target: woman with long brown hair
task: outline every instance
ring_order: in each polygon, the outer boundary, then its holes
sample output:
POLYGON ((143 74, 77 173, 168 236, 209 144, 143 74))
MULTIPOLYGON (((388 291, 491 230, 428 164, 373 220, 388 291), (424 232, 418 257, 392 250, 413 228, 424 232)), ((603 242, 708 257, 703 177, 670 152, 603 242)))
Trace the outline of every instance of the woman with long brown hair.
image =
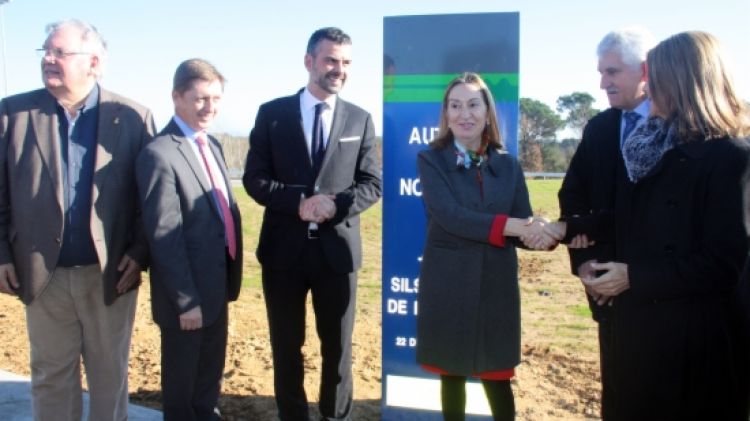
POLYGON ((748 248, 743 222, 743 194, 750 153, 750 119, 745 103, 737 96, 718 39, 704 32, 682 32, 663 41, 647 54, 651 117, 624 142, 623 154, 627 175, 619 183, 614 216, 617 262, 593 264, 594 269, 607 272, 586 282, 596 293, 612 297, 614 420, 747 420, 747 361, 735 291, 748 248))
POLYGON ((502 146, 494 103, 490 90, 480 76, 474 73, 464 73, 450 83, 444 96, 440 124, 440 136, 418 156, 418 166, 427 216, 426 240, 421 267, 417 324, 417 359, 427 370, 440 374, 442 411, 446 420, 463 420, 465 411, 465 383, 468 376, 481 378, 495 420, 514 420, 514 403, 510 380, 520 359, 520 303, 517 273, 518 265, 515 246, 520 244, 518 237, 537 238, 534 247, 548 248, 556 241, 542 235, 543 221, 533 218, 523 173, 515 158, 508 154, 502 146))

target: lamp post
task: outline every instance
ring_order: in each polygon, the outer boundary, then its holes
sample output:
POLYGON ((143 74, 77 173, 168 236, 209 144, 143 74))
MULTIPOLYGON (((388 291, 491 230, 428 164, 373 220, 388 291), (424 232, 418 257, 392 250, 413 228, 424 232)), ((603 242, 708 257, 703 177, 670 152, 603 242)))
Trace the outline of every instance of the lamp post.
POLYGON ((12 0, 0 0, 0 35, 2 38, 2 53, 3 69, 4 91, 4 97, 7 97, 8 93, 7 67, 6 50, 6 40, 4 28, 4 4, 9 2, 12 0))

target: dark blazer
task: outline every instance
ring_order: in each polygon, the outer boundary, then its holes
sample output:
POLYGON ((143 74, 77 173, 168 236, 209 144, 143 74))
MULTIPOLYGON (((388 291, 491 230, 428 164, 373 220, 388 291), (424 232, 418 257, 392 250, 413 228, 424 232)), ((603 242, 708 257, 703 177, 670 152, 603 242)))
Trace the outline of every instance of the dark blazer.
POLYGON ((375 142, 375 134, 371 116, 361 108, 338 98, 336 104, 326 153, 318 177, 314 177, 312 165, 302 126, 299 91, 296 95, 280 98, 264 104, 259 109, 254 127, 250 135, 250 146, 243 181, 247 193, 257 202, 265 207, 264 217, 257 252, 258 259, 262 265, 279 269, 299 260, 307 234, 309 223, 301 220, 298 213, 301 196, 316 193, 335 195, 336 213, 334 218, 319 225, 321 243, 329 265, 339 273, 355 272, 361 266, 362 258, 359 214, 377 201, 382 194, 381 175, 375 142))
MULTIPOLYGON (((27 305, 42 292, 50 280, 60 254, 64 214, 60 143, 55 99, 45 88, 5 98, 0 103, 0 264, 13 263, 20 283, 18 295, 27 305)), ((148 249, 141 223, 134 172, 134 164, 137 154, 155 132, 152 115, 149 110, 127 99, 100 88, 98 129, 92 197, 91 232, 105 284, 103 300, 110 305, 118 296, 115 287, 119 279, 117 267, 125 253, 145 268, 148 263, 148 249)))
POLYGON ((575 275, 578 266, 588 260, 597 259, 602 262, 609 261, 615 257, 612 218, 602 218, 603 214, 611 216, 614 206, 616 182, 618 174, 623 175, 625 170, 619 145, 620 133, 621 109, 610 108, 598 114, 589 120, 584 130, 581 142, 572 158, 558 195, 562 219, 568 223, 569 227, 566 237, 567 240, 580 233, 586 233, 589 238, 596 241, 595 246, 583 249, 569 249, 571 260, 571 269, 575 275))
MULTIPOLYGON (((620 136, 621 109, 610 108, 596 115, 589 121, 584 129, 582 139, 571 161, 558 194, 561 216, 568 226, 564 242, 568 242, 577 234, 584 233, 592 240, 596 241, 595 245, 584 249, 568 249, 571 265, 571 272, 577 275, 578 266, 591 259, 601 262, 613 261, 615 257, 613 214, 615 203, 615 194, 618 177, 625 177, 625 170, 619 144, 620 136)), ((594 320, 601 321, 610 311, 609 306, 599 306, 587 295, 594 320)))
POLYGON ((242 259, 242 234, 240 213, 231 191, 231 181, 227 175, 222 149, 217 140, 209 135, 209 144, 227 185, 237 242, 237 254, 233 261, 226 252, 224 225, 212 195, 211 183, 205 175, 189 143, 173 119, 157 137, 145 147, 137 159, 136 172, 143 210, 143 218, 152 252, 151 286, 152 310, 155 322, 162 327, 179 328, 179 315, 200 304, 204 326, 209 326, 218 318, 227 301, 237 300, 241 285, 242 259))
POLYGON ((426 240, 421 266, 418 297, 419 309, 417 320, 417 362, 438 367, 452 374, 465 375, 514 368, 520 361, 520 299, 517 274, 518 264, 514 243, 507 240, 504 247, 489 245, 490 229, 497 214, 524 219, 532 214, 523 173, 515 158, 505 152, 490 150, 488 162, 481 166, 483 182, 483 199, 476 181, 476 170, 457 166, 454 146, 438 149, 431 149, 420 152, 417 161, 427 218, 426 240))
POLYGON ((743 176, 748 167, 750 147, 745 140, 718 139, 681 145, 667 152, 649 175, 635 184, 621 178, 617 193, 615 218, 618 261, 627 263, 630 288, 616 297, 612 308, 615 397, 617 419, 628 420, 730 420, 747 419, 747 390, 742 388, 747 375, 737 363, 749 357, 739 346, 737 324, 739 318, 733 295, 748 249, 743 223, 743 192, 746 188, 743 176))

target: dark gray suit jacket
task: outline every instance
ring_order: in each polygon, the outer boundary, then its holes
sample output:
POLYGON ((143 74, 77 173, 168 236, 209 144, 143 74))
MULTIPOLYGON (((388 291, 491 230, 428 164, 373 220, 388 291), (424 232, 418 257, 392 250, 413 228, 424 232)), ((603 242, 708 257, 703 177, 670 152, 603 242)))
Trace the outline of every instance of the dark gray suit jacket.
POLYGON ((293 262, 298 262, 307 235, 308 223, 300 219, 298 212, 301 195, 316 193, 335 195, 336 217, 319 225, 322 246, 329 265, 340 274, 356 271, 361 265, 362 259, 359 214, 377 201, 382 193, 381 172, 376 149, 374 128, 370 114, 350 103, 337 98, 327 149, 319 174, 315 177, 303 130, 300 109, 300 91, 295 95, 277 99, 262 105, 259 109, 254 127, 250 135, 250 146, 243 181, 244 186, 249 195, 266 208, 256 256, 262 265, 274 268, 283 268, 293 262))
MULTIPOLYGON (((48 284, 59 258, 63 228, 63 194, 60 143, 55 99, 45 88, 2 99, 0 103, 0 264, 13 263, 20 283, 19 296, 27 304, 39 295, 48 284)), ((149 110, 127 99, 100 88, 98 131, 92 196, 91 233, 104 278, 104 300, 109 305, 118 297, 115 287, 119 277, 117 267, 125 253, 133 258, 144 268, 148 262, 148 249, 140 221, 134 171, 134 161, 144 144, 153 137, 155 130, 152 116, 149 110)))
POLYGON ((140 154, 136 162, 136 174, 143 211, 143 219, 152 253, 151 281, 152 289, 152 311, 155 322, 162 327, 179 328, 179 315, 200 304, 204 326, 215 323, 227 301, 237 300, 241 285, 242 259, 242 235, 239 209, 231 191, 231 182, 227 175, 223 153, 218 142, 209 135, 209 143, 229 190, 230 208, 234 217, 237 252, 235 260, 228 258, 226 251, 224 225, 212 195, 211 185, 189 143, 173 119, 140 154))

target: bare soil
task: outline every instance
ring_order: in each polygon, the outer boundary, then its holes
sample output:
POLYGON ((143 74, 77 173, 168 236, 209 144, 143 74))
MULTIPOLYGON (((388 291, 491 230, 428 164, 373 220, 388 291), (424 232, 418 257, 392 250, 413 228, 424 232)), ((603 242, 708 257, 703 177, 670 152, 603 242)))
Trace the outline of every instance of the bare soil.
MULTIPOLYGON (((585 420, 598 419, 599 407, 598 359, 596 351, 595 325, 586 312, 582 290, 577 280, 569 275, 567 257, 563 247, 551 253, 521 252, 521 281, 523 300, 523 359, 514 382, 518 420, 585 420)), ((238 301, 230 305, 229 342, 220 408, 226 420, 274 420, 276 411, 273 396, 272 365, 264 303, 261 288, 252 285, 244 289, 238 301)), ((359 288, 354 342, 355 420, 379 420, 381 397, 381 304, 377 288, 359 288)), ((152 320, 150 312, 150 292, 147 281, 139 290, 139 301, 131 349, 129 383, 132 402, 155 408, 160 407, 160 355, 159 332, 152 320)), ((3 295, 0 299, 0 340, 3 344, 0 360, 0 369, 28 376, 28 340, 25 333, 25 318, 22 304, 15 298, 3 295)), ((306 389, 313 406, 316 400, 320 365, 319 344, 309 315, 307 339, 305 347, 306 389)))

